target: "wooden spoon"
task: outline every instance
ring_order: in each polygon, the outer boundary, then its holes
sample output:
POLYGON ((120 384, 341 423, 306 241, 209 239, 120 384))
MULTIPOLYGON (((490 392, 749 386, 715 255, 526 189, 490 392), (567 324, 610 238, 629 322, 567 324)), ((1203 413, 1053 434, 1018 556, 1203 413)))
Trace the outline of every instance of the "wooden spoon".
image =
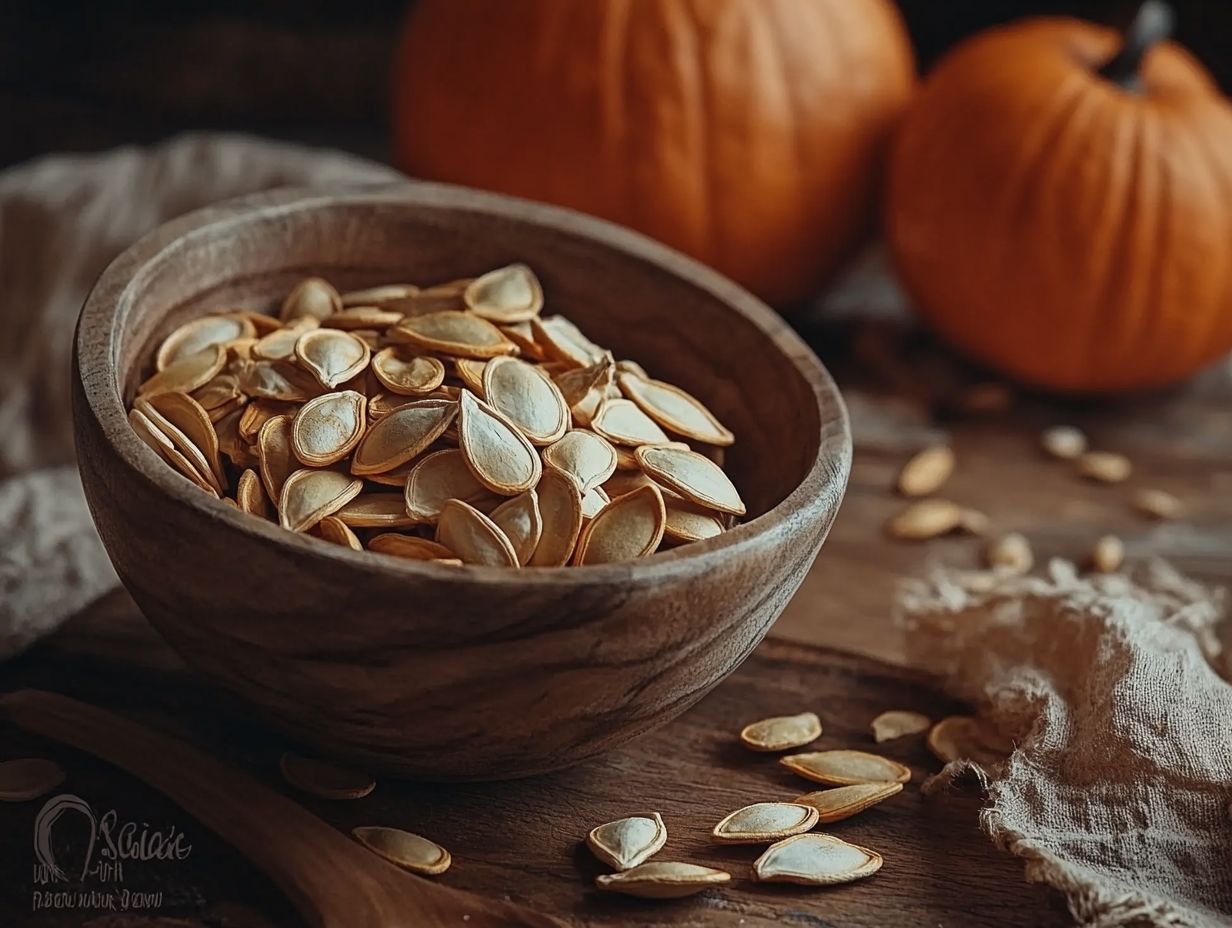
POLYGON ((154 731, 106 710, 58 694, 36 690, 22 690, 0 697, 0 714, 14 725, 76 747, 133 774, 180 805, 184 810, 231 845, 270 877, 287 895, 312 928, 433 928, 527 926, 531 928, 565 928, 561 921, 508 903, 491 900, 433 883, 400 870, 309 813, 304 808, 183 741, 154 731))

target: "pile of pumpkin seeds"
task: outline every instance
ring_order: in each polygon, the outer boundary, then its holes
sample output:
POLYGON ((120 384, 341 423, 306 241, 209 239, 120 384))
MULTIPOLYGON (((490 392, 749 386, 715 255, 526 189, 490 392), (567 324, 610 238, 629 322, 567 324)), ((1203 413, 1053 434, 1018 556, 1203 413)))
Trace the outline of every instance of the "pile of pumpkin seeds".
POLYGON ((543 288, 530 268, 516 263, 473 278, 425 287, 396 283, 342 294, 321 277, 302 280, 287 296, 277 317, 231 308, 187 322, 167 336, 156 351, 156 371, 138 388, 129 416, 132 427, 166 462, 200 489, 255 516, 346 546, 414 560, 513 567, 600 564, 648 556, 662 548, 716 537, 747 511, 721 464, 734 436, 698 398, 598 346, 562 315, 543 316, 543 288))

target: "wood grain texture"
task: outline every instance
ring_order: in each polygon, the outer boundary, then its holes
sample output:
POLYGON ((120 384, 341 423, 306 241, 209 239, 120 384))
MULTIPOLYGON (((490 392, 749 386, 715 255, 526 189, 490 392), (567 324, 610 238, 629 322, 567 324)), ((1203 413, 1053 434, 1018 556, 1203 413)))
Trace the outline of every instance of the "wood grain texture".
MULTIPOLYGON (((419 832, 449 847, 455 864, 438 882, 557 916, 577 926, 685 926, 689 928, 758 928, 784 924, 862 928, 931 925, 1050 927, 1069 923, 1058 895, 1022 880, 1021 863, 997 852, 976 827, 979 792, 971 785, 927 800, 918 793, 921 780, 939 766, 916 736, 874 748, 911 766, 913 778, 903 793, 867 812, 824 829, 884 854, 886 866, 871 880, 831 889, 757 885, 748 876, 759 848, 715 845, 708 831, 725 813, 755 800, 791 798, 816 786, 779 768, 775 755, 755 754, 738 744, 739 727, 756 718, 811 708, 819 713, 826 728, 816 747, 874 749, 867 725, 884 708, 913 708, 937 717, 959 708, 904 671, 820 649, 768 641, 734 674, 690 712, 655 733, 566 772, 506 783, 414 784, 382 781, 369 797, 344 804, 295 795, 278 777, 277 758, 286 745, 201 681, 158 660, 159 670, 67 657, 48 648, 0 669, 0 688, 52 684, 181 737, 299 803, 342 831, 365 824, 394 825, 419 832), (586 832, 596 824, 647 808, 663 813, 670 835, 660 859, 683 859, 727 869, 735 878, 728 887, 690 900, 659 904, 599 894, 592 881, 604 869, 582 845, 586 832)), ((195 847, 188 861, 130 868, 127 879, 167 890, 166 923, 135 913, 98 923, 107 928, 265 928, 298 925, 275 886, 245 872, 245 865, 188 817, 137 781, 83 754, 5 724, 0 725, 0 758, 34 754, 55 758, 70 772, 64 788, 131 818, 182 828, 195 847)), ((79 913, 29 913, 30 833, 38 802, 0 806, 0 922, 28 928, 65 928, 83 923, 79 913)), ((266 858, 300 852, 273 837, 266 858)), ((149 634, 135 626, 126 637, 133 646, 149 634)), ((261 804, 251 806, 251 817, 263 816, 261 804)))
POLYGON ((195 213, 160 228, 116 260, 96 286, 82 314, 75 353, 75 424, 83 482, 101 535, 123 581, 152 623, 194 666, 243 696, 270 721, 322 750, 381 770, 435 777, 499 778, 529 774, 577 762, 665 722, 691 705, 744 659, 773 623, 811 566, 835 516, 849 470, 850 440, 843 404, 827 372, 783 321, 747 294, 698 265, 632 233, 565 211, 437 185, 408 185, 384 190, 322 194, 282 191, 195 213), (548 306, 572 317, 593 339, 673 380, 703 399, 739 436, 727 465, 749 506, 750 520, 724 535, 634 563, 521 572, 388 561, 283 531, 210 500, 172 472, 132 434, 123 412, 158 340, 176 325, 213 307, 271 307, 298 277, 319 272, 346 288, 394 279, 433 282, 470 274, 517 260, 531 264, 542 279, 548 306))

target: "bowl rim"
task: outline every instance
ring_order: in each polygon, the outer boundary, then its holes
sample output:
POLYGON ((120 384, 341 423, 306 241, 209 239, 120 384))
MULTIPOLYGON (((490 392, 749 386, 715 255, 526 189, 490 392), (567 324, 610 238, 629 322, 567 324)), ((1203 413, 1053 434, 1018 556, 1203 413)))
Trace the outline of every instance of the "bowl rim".
POLYGON ((303 557, 305 566, 322 559, 390 577, 525 586, 664 580, 681 573, 693 573, 738 556, 750 546, 781 543, 801 524, 836 513, 851 470, 852 440, 847 409, 828 370, 785 320, 754 295, 703 264, 628 228, 569 209, 452 185, 408 179, 404 182, 283 188, 243 196, 192 211, 156 227, 114 258, 90 290, 78 320, 73 349, 73 374, 83 402, 74 404, 74 419, 89 415, 118 459, 176 504, 188 507, 249 537, 278 545, 303 557), (130 429, 120 390, 116 363, 123 313, 155 263, 190 247, 196 240, 249 220, 255 212, 274 218, 339 204, 457 209, 542 225, 653 265, 703 291, 760 329, 810 387, 818 414, 818 452, 795 488, 773 508, 713 538, 687 544, 636 561, 584 566, 541 567, 531 570, 479 565, 444 565, 359 551, 286 530, 275 523, 236 510, 185 481, 130 429), (83 358, 104 359, 104 364, 83 365, 83 358))

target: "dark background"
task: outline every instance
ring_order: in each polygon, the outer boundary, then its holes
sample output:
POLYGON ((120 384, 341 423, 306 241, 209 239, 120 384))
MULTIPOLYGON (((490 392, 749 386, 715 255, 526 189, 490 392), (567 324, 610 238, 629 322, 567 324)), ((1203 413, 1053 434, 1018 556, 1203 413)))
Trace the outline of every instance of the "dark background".
MULTIPOLYGON (((382 160, 387 157, 388 68, 397 27, 408 6, 406 0, 115 0, 72 3, 59 0, 0 0, 0 168, 52 150, 89 151, 127 142, 150 142, 188 128, 233 129, 347 148, 382 160)), ((1121 26, 1138 4, 1121 0, 1046 2, 1039 0, 898 0, 924 68, 957 39, 988 25, 1038 13, 1068 13, 1121 26)), ((1179 39, 1202 59, 1226 89, 1232 86, 1232 0, 1176 0, 1179 39)))

